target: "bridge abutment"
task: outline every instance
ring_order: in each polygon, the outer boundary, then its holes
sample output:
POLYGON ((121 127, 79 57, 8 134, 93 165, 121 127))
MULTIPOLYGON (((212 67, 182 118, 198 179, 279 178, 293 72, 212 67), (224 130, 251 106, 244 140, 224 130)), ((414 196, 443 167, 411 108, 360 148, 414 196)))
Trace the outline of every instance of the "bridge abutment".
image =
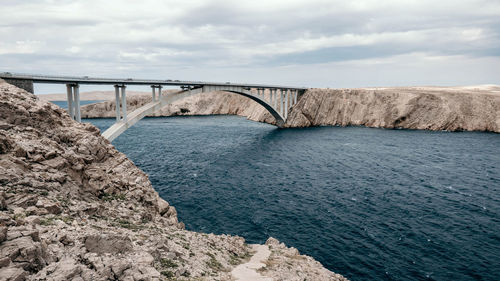
POLYGON ((4 81, 19 88, 26 90, 27 92, 34 93, 34 91, 33 80, 23 79, 19 79, 3 78, 4 81))

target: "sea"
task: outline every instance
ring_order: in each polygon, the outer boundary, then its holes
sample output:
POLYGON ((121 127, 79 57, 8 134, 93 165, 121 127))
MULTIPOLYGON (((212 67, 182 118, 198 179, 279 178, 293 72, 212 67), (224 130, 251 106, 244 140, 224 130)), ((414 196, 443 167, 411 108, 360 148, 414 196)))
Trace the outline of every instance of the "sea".
MULTIPOLYGON (((248 243, 263 243, 271 236, 306 255, 312 256, 327 268, 352 280, 500 280, 500 134, 479 132, 456 132, 384 129, 360 127, 323 127, 292 129, 281 129, 235 116, 191 116, 175 117, 145 118, 114 140, 112 144, 148 174, 153 186, 165 200, 177 208, 179 221, 184 222, 188 230, 219 234, 230 234, 244 237, 248 243)), ((89 119, 82 122, 91 122, 103 131, 114 123, 114 119, 89 119)))

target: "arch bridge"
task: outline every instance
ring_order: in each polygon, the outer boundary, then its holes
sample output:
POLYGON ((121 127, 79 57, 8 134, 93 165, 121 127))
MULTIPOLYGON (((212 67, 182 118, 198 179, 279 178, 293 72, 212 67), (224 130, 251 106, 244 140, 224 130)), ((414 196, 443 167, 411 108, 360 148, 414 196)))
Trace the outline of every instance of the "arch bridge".
POLYGON ((289 109, 297 103, 299 97, 307 88, 258 84, 221 83, 194 81, 134 79, 130 78, 125 79, 80 77, 70 76, 53 76, 22 74, 3 72, 0 77, 9 83, 33 93, 33 83, 66 84, 67 90, 68 111, 71 117, 81 123, 79 87, 83 84, 106 85, 113 85, 115 90, 116 116, 116 122, 102 134, 111 142, 127 129, 146 116, 155 113, 167 105, 181 99, 204 92, 224 91, 244 96, 255 101, 265 108, 275 119, 277 127, 282 127, 286 121, 289 109), (152 101, 128 114, 127 115, 126 90, 127 85, 146 85, 152 87, 152 101), (161 89, 165 86, 178 86, 182 89, 177 92, 163 94, 161 89))

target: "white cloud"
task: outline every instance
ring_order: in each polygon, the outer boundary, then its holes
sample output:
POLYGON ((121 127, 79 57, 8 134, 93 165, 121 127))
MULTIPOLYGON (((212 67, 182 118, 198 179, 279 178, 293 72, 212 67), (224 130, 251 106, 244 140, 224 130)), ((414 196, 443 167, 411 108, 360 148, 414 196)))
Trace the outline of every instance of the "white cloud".
MULTIPOLYGON (((331 67, 356 61, 369 64, 399 58, 406 55, 424 63, 421 67, 438 57, 450 58, 460 56, 461 60, 477 67, 478 60, 487 63, 500 55, 500 2, 493 0, 438 1, 422 0, 359 0, 355 1, 323 0, 267 0, 245 1, 214 0, 172 1, 148 0, 138 1, 98 0, 78 1, 60 0, 30 1, 18 1, 4 0, 0 12, 0 70, 39 72, 50 71, 63 74, 105 74, 115 76, 123 72, 128 77, 145 73, 169 76, 179 67, 191 71, 193 77, 187 73, 184 79, 198 79, 196 69, 217 69, 224 71, 243 68, 256 69, 263 67, 278 69, 292 65, 299 73, 315 66, 322 60, 331 67)), ((484 73, 484 77, 491 77, 493 83, 500 82, 490 73, 484 73)), ((451 60, 447 59, 440 62, 452 64, 451 60)), ((388 64, 379 64, 390 71, 388 64)))

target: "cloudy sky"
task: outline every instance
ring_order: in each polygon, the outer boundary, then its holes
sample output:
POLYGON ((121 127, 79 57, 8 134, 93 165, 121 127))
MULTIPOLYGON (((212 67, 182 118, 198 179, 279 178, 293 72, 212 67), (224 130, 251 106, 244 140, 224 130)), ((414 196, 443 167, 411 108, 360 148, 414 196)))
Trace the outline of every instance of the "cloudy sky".
POLYGON ((500 84, 500 0, 352 0, 255 0, 251 1, 197 0, 172 1, 164 0, 119 1, 77 0, 0 0, 0 71, 52 74, 221 81, 266 83, 316 87, 356 87, 367 86, 500 84))

